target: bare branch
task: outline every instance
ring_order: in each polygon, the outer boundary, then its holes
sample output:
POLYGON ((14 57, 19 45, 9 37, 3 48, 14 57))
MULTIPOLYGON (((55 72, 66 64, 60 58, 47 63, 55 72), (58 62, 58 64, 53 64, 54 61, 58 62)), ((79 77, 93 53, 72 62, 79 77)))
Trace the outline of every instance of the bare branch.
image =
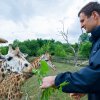
MULTIPOLYGON (((65 22, 61 20, 60 23, 61 21, 62 27, 62 31, 58 32, 62 35, 63 38, 67 43, 72 50, 74 54, 75 67, 77 64, 77 53, 73 47, 71 45, 68 40, 68 33, 69 35, 68 30, 67 28, 67 32, 65 32, 64 23, 65 22)), ((82 31, 83 33, 83 30, 82 31)))

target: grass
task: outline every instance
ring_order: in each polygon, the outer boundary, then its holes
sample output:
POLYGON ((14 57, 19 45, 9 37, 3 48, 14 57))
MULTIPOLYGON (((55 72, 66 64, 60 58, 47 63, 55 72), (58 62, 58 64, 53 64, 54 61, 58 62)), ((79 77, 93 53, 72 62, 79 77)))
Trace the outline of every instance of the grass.
MULTIPOLYGON (((26 83, 22 86, 22 90, 24 93, 22 100, 40 100, 41 90, 39 87, 38 83, 37 76, 34 75, 32 78, 28 79, 26 83)), ((61 73, 61 72, 70 71, 72 72, 77 71, 81 68, 79 67, 74 67, 73 65, 69 65, 61 63, 54 63, 57 67, 57 69, 55 73, 54 71, 50 69, 50 73, 49 71, 48 75, 55 75, 61 73)), ((57 91, 53 93, 52 94, 52 95, 49 100, 72 100, 74 99, 70 99, 69 94, 65 93, 58 93, 57 91)), ((87 96, 83 96, 85 97, 81 98, 81 100, 87 100, 87 96)))

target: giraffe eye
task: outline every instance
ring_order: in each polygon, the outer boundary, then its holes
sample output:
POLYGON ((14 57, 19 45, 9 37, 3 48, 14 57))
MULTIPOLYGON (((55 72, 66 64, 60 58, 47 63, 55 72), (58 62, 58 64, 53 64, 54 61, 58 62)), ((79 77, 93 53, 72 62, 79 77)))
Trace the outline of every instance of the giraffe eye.
POLYGON ((25 67, 28 67, 28 64, 26 62, 25 67))
POLYGON ((10 57, 6 59, 9 61, 13 59, 13 58, 14 57, 10 57))

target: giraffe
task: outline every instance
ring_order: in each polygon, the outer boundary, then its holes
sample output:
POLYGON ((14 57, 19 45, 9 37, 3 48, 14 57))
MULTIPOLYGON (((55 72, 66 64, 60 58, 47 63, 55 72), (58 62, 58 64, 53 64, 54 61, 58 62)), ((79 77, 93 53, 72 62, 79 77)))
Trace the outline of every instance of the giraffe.
POLYGON ((41 55, 41 56, 34 59, 31 63, 33 65, 33 69, 36 68, 34 69, 38 69, 40 65, 40 62, 41 60, 46 61, 46 62, 50 68, 51 67, 55 72, 56 68, 54 64, 52 64, 51 60, 51 56, 47 51, 46 53, 41 55))
MULTIPOLYGON (((5 99, 10 100, 21 100, 23 93, 22 91, 21 93, 21 86, 24 85, 22 84, 26 82, 26 80, 33 76, 32 71, 33 68, 37 68, 39 67, 35 65, 38 65, 40 61, 41 59, 46 61, 48 65, 50 65, 55 66, 51 63, 50 59, 50 55, 46 53, 47 54, 44 54, 38 58, 38 62, 36 58, 35 62, 34 60, 35 64, 34 62, 32 67, 31 65, 31 67, 26 69, 26 68, 24 69, 26 70, 20 69, 24 71, 19 71, 23 73, 17 73, 15 72, 11 73, 5 77, 5 78, 0 84, 0 96, 3 100, 7 100, 5 99), (37 61, 38 64, 36 64, 36 61, 37 61)), ((23 55, 22 52, 21 55, 23 55)))
POLYGON ((21 52, 17 46, 14 51, 14 49, 13 49, 11 45, 9 45, 9 49, 7 55, 0 55, 0 61, 1 59, 0 68, 0 83, 5 77, 5 76, 11 72, 21 73, 26 72, 24 71, 28 69, 32 67, 29 67, 32 65, 25 59, 26 55, 21 52))
POLYGON ((14 51, 10 45, 9 47, 8 54, 6 55, 1 55, 0 58, 2 62, 2 63, 0 67, 0 75, 2 78, 1 77, 2 81, 0 83, 0 98, 2 98, 2 100, 20 100, 22 96, 22 92, 20 91, 21 86, 25 81, 26 80, 33 75, 31 70, 32 68, 31 64, 23 57, 26 57, 26 55, 21 52, 20 51, 18 47, 17 47, 14 51), (5 76, 7 77, 3 77, 3 75, 5 76))

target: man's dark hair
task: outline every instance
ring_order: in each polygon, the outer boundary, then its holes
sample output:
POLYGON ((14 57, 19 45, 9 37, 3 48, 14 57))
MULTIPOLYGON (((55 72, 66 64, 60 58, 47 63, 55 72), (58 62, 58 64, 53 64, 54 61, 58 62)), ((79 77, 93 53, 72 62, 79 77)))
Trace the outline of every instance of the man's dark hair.
POLYGON ((96 11, 100 16, 100 3, 96 2, 90 2, 86 5, 79 11, 78 16, 79 18, 80 14, 80 13, 84 13, 87 17, 90 17, 91 16, 93 11, 96 11))

